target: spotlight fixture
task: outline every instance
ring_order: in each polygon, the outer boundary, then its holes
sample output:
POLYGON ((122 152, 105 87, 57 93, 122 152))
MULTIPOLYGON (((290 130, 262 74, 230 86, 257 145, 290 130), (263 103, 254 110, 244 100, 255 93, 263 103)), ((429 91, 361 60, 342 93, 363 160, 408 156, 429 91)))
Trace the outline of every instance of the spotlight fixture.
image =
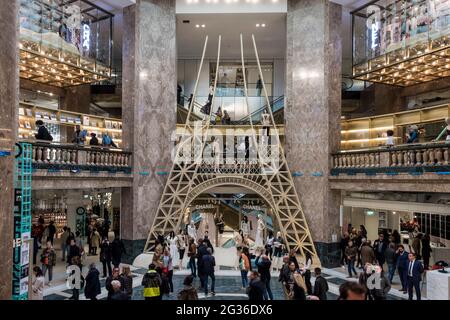
POLYGON ((265 25, 264 23, 260 26, 265 27, 266 27, 266 23, 265 25))
POLYGON ((204 28, 207 26, 204 24, 202 24, 201 27, 204 28))
POLYGON ((195 27, 198 28, 201 26, 198 24, 197 23, 195 27))
POLYGON ((257 25, 256 23, 256 27, 260 27, 260 26, 259 22, 257 25))

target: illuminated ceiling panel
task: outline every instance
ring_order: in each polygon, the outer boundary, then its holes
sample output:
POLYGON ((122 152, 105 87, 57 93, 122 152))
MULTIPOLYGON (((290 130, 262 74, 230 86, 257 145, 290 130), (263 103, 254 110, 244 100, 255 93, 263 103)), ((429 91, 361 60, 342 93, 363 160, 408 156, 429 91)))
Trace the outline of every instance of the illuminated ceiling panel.
POLYGON ((450 76, 450 41, 449 37, 445 36, 438 39, 432 40, 425 44, 421 43, 411 47, 397 50, 380 56, 353 67, 353 76, 355 79, 404 87, 418 84, 450 76))
POLYGON ((81 57, 64 53, 59 50, 46 50, 34 51, 30 45, 21 43, 20 48, 20 77, 49 85, 60 87, 74 86, 96 82, 110 78, 110 68, 100 65, 94 61, 86 60, 81 57))

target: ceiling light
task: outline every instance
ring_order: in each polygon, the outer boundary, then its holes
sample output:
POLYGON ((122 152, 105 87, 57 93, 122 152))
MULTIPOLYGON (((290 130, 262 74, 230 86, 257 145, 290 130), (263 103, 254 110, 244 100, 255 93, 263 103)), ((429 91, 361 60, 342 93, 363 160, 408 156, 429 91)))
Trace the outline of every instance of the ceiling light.
POLYGON ((265 27, 266 27, 266 24, 263 24, 260 26, 265 27))
POLYGON ((201 26, 198 24, 196 24, 196 28, 199 28, 201 26))
POLYGON ((257 25, 256 23, 256 27, 260 27, 260 26, 259 22, 257 25))
POLYGON ((201 27, 204 28, 207 26, 204 24, 202 24, 201 27))

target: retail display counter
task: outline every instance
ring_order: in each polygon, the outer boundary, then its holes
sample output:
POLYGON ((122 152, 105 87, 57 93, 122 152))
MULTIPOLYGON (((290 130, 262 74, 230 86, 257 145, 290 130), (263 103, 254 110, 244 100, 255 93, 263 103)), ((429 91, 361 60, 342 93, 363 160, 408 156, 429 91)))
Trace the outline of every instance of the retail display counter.
POLYGON ((442 123, 443 128, 445 118, 450 116, 450 105, 445 104, 436 106, 420 109, 369 117, 359 118, 342 121, 341 142, 341 150, 351 150, 381 146, 386 144, 387 136, 387 130, 393 130, 396 144, 399 145, 403 143, 403 136, 405 127, 413 124, 418 125, 419 129, 422 125, 433 123, 442 123))
MULTIPOLYGON (((52 109, 23 102, 20 102, 19 109, 19 139, 28 139, 33 138, 36 132, 35 121, 42 120, 54 138, 53 142, 63 142, 61 138, 61 126, 67 126, 74 130, 75 125, 80 125, 81 129, 88 132, 86 144, 89 144, 90 137, 90 133, 96 133, 100 144, 104 132, 108 132, 117 146, 120 147, 122 140, 122 122, 120 119, 108 118, 94 115, 78 113, 69 111, 52 109)), ((71 143, 72 137, 70 132, 67 139, 71 143)))

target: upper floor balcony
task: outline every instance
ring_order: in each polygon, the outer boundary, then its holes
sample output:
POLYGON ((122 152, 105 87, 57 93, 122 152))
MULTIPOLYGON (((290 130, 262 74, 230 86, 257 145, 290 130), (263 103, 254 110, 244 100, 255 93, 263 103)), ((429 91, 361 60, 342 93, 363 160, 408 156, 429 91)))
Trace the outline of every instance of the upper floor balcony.
POLYGON ((31 141, 23 140, 23 142, 32 144, 32 157, 33 189, 48 189, 87 188, 124 187, 131 186, 132 180, 132 153, 123 150, 103 147, 87 146, 79 146, 74 144, 54 143, 50 143, 46 141, 31 141))

